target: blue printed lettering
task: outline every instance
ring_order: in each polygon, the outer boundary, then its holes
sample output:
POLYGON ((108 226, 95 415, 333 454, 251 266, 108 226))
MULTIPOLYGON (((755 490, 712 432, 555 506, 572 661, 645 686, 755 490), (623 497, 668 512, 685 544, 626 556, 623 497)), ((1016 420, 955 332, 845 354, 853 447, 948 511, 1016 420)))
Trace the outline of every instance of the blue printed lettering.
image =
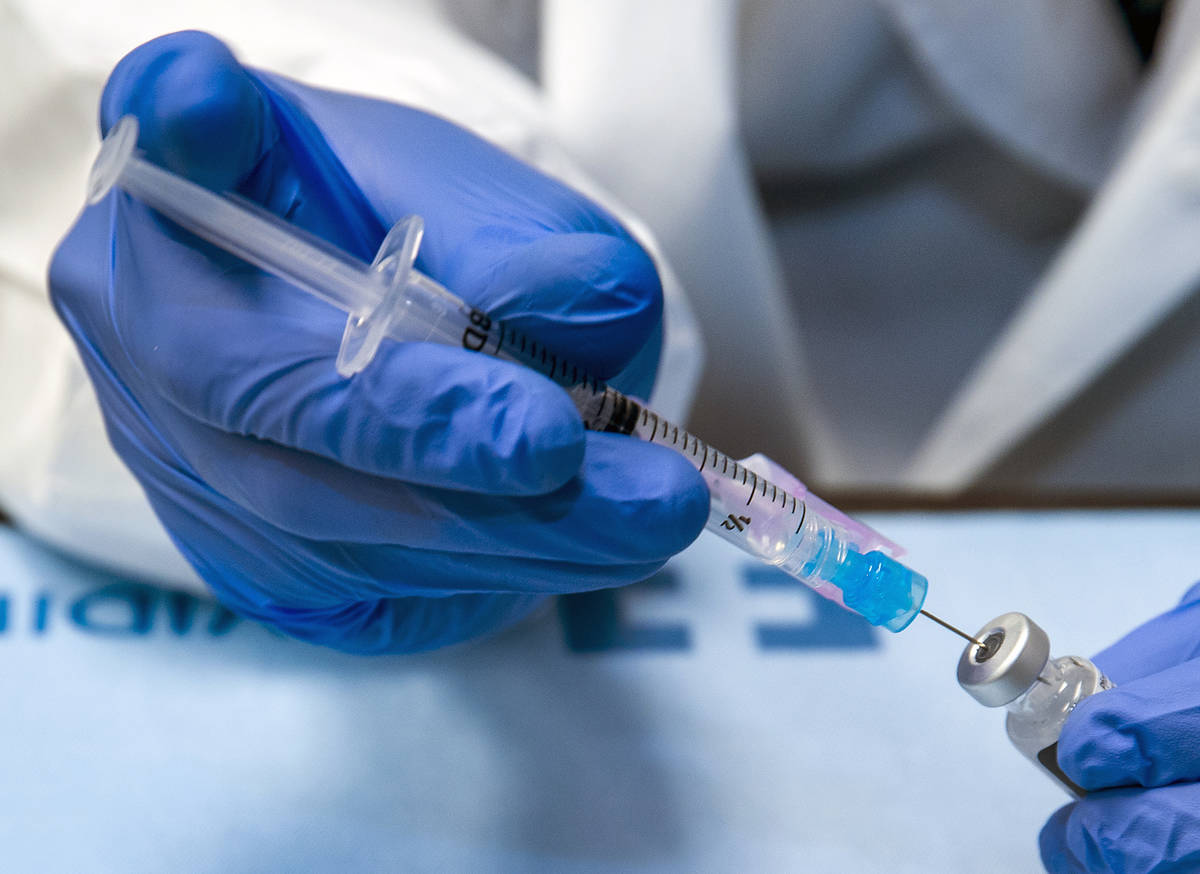
POLYGON ((814 616, 806 622, 763 622, 755 624, 755 638, 760 649, 768 651, 810 649, 871 649, 880 647, 877 631, 860 616, 822 597, 777 569, 765 566, 748 566, 743 569, 743 580, 746 587, 752 591, 789 589, 797 592, 810 601, 814 609, 814 616))
POLYGON ((219 637, 229 633, 240 621, 240 617, 232 611, 219 604, 214 604, 212 613, 207 630, 209 635, 213 637, 219 637))
POLYGON ((48 627, 50 602, 50 595, 46 592, 37 597, 34 608, 32 629, 34 634, 40 635, 45 633, 48 627))
POLYGON ((178 635, 185 635, 192 627, 198 605, 197 599, 186 593, 174 591, 164 593, 164 600, 170 629, 178 635))
POLYGON ((157 593, 148 586, 130 583, 114 583, 87 593, 74 601, 69 610, 70 619, 82 630, 97 634, 145 636, 152 626, 157 593))
MULTIPOLYGON (((576 653, 594 653, 612 651, 678 651, 690 649, 690 631, 685 625, 677 623, 628 623, 623 619, 620 601, 622 590, 603 589, 558 597, 557 609, 567 650, 576 653)), ((678 588, 678 579, 667 569, 634 587, 643 590, 673 590, 678 588)))

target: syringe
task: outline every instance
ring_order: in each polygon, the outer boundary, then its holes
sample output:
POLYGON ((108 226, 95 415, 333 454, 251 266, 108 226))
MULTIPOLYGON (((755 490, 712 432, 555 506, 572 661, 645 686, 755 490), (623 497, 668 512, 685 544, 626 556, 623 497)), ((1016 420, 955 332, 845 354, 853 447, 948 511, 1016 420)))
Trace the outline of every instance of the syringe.
POLYGON ((370 265, 236 196, 217 194, 142 159, 136 149, 138 129, 136 118, 126 115, 107 134, 88 181, 88 204, 98 203, 114 185, 200 237, 350 314, 335 365, 347 379, 368 365, 385 336, 403 342, 424 341, 446 343, 529 366, 562 386, 571 396, 587 429, 625 434, 675 449, 691 462, 707 482, 711 497, 707 528, 744 551, 802 581, 822 595, 895 632, 907 627, 921 610, 928 586, 926 579, 896 560, 904 552, 895 544, 811 494, 800 481, 762 455, 736 461, 521 334, 467 304, 413 267, 424 226, 419 216, 403 219, 390 230, 370 265))

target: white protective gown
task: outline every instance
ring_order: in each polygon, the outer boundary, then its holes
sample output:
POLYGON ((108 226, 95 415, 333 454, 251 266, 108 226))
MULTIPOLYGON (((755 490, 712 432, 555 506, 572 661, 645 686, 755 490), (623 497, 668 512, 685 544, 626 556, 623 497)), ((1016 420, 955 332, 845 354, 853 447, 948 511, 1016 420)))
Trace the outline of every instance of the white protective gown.
POLYGON ((47 303, 44 275, 50 252, 80 206, 102 81, 122 54, 155 35, 188 27, 210 30, 228 41, 245 61, 319 84, 414 103, 450 117, 606 201, 659 246, 670 298, 667 354, 654 404, 681 413, 695 388, 700 360, 694 326, 667 263, 672 263, 700 323, 709 350, 692 422, 700 434, 737 455, 763 450, 829 489, 952 491, 970 486, 1043 490, 1200 493, 1200 302, 1188 302, 1200 276, 1200 10, 1195 0, 1175 3, 1153 66, 1143 72, 1112 0, 979 2, 937 0, 610 2, 342 2, 104 2, 82 5, 50 0, 0 0, 0 401, 0 506, 29 531, 93 559, 178 584, 193 579, 106 442, 90 385, 47 303))

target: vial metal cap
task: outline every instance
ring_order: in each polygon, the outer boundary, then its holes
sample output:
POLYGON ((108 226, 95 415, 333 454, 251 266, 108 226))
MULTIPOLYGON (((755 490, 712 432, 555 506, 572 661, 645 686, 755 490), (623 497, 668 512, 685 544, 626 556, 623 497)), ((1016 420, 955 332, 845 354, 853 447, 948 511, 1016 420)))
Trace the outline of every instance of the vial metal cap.
POLYGON ((1049 660, 1050 648, 1049 638, 1045 631, 1024 614, 1014 612, 1001 615, 981 628, 974 638, 983 642, 983 646, 972 643, 966 647, 958 663, 957 676, 960 686, 985 706, 998 707, 1007 704, 1019 697, 1035 682, 1049 660))

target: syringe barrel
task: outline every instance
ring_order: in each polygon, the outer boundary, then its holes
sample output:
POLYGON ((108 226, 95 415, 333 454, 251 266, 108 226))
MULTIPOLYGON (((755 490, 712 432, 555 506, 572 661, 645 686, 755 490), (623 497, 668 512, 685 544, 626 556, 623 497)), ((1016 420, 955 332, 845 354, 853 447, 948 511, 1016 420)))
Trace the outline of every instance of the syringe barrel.
POLYGON ((808 583, 820 592, 824 587, 838 592, 842 603, 875 624, 898 632, 908 626, 920 612, 928 589, 927 579, 880 549, 865 549, 852 540, 853 534, 835 520, 828 518, 811 507, 787 557, 779 566, 789 574, 808 583))
POLYGON ((820 594, 895 632, 903 629, 919 614, 928 586, 927 580, 893 558, 899 548, 866 526, 849 518, 807 491, 803 484, 764 456, 737 461, 642 404, 598 380, 546 348, 479 311, 462 304, 440 317, 442 335, 456 336, 463 347, 520 363, 539 371, 567 389, 588 429, 626 434, 673 449, 690 461, 703 476, 711 492, 708 529, 742 550, 800 580, 820 594))

